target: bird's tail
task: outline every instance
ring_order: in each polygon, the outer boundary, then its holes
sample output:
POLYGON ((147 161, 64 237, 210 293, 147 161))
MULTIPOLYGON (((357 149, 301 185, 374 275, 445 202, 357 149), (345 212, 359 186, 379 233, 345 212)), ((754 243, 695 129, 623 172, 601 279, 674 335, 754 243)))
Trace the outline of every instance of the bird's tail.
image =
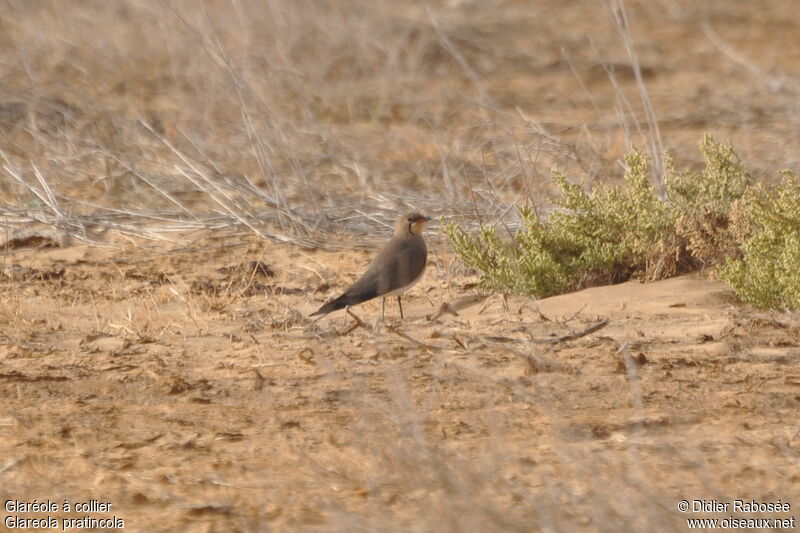
POLYGON ((315 312, 308 316, 325 315, 334 311, 347 307, 348 303, 341 298, 337 298, 327 303, 315 312))

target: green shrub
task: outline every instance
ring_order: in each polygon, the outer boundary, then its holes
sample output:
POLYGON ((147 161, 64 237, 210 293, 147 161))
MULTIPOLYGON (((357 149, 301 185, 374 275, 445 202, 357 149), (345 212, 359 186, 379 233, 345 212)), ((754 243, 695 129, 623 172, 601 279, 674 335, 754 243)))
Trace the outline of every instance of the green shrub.
POLYGON ((759 185, 751 188, 733 208, 731 229, 740 251, 719 268, 720 277, 732 286, 742 300, 764 308, 783 308, 800 309, 800 178, 786 171, 780 184, 774 187, 759 185))
POLYGON ((598 186, 587 192, 579 185, 570 183, 562 173, 555 172, 553 178, 558 188, 555 210, 541 220, 529 210, 520 209, 523 226, 509 239, 502 239, 492 227, 484 226, 473 235, 454 223, 445 223, 444 228, 456 251, 467 264, 480 272, 482 284, 485 288, 541 297, 598 284, 621 282, 635 275, 648 280, 664 278, 694 269, 703 264, 717 264, 737 253, 738 249, 730 220, 735 205, 752 188, 752 178, 729 145, 719 144, 707 135, 700 146, 707 165, 701 173, 678 172, 669 158, 662 197, 649 182, 647 158, 637 150, 625 157, 626 169, 622 186, 598 186))
POLYGON ((648 275, 656 269, 666 255, 680 255, 679 240, 674 231, 674 215, 647 181, 647 158, 638 150, 626 156, 625 186, 598 186, 588 193, 579 185, 570 183, 562 173, 554 172, 554 180, 559 188, 559 195, 555 202, 557 209, 542 221, 530 210, 520 209, 523 226, 508 240, 501 239, 493 227, 484 226, 475 234, 469 234, 456 224, 445 223, 444 228, 456 251, 466 263, 481 273, 481 283, 485 288, 540 297, 560 293, 588 285, 623 281, 636 273, 648 275))
POLYGON ((547 240, 551 235, 530 210, 521 209, 524 228, 516 233, 511 241, 502 240, 492 226, 483 226, 476 235, 469 234, 456 224, 445 223, 445 230, 458 253, 466 263, 482 273, 481 285, 488 289, 530 295, 543 295, 556 294, 569 289, 570 283, 570 273, 568 269, 569 243, 554 243, 547 240))
POLYGON ((717 143, 707 134, 701 144, 701 152, 706 162, 704 170, 699 174, 677 172, 668 157, 668 173, 665 180, 669 195, 670 205, 675 217, 677 234, 684 239, 687 250, 695 262, 708 265, 720 263, 736 252, 736 240, 729 230, 730 211, 735 203, 753 184, 753 179, 730 145, 717 143))

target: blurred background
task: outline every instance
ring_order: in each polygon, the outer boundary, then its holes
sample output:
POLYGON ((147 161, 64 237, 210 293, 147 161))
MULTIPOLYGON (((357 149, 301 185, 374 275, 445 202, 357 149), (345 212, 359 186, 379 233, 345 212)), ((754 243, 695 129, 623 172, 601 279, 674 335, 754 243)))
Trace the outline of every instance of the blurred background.
POLYGON ((159 223, 269 225, 307 241, 326 231, 362 232, 369 216, 384 222, 399 208, 415 206, 436 215, 516 217, 512 204, 547 205, 551 170, 558 166, 573 180, 587 183, 621 179, 620 157, 636 145, 652 156, 654 180, 663 172, 662 151, 669 150, 680 167, 700 164, 698 146, 704 131, 733 144, 748 167, 772 180, 780 168, 798 169, 800 63, 799 18, 792 4, 781 0, 695 2, 688 0, 583 0, 398 2, 209 0, 204 2, 147 0, 75 2, 4 0, 0 18, 0 197, 6 205, 36 210, 42 220, 93 215, 82 223, 121 224, 122 212, 139 219, 158 213, 159 223))
MULTIPOLYGON (((705 132, 730 143, 759 181, 776 181, 782 168, 800 171, 800 8, 788 0, 456 0, 421 2, 401 0, 0 0, 0 227, 6 232, 0 323, 0 496, 23 499, 91 498, 109 501, 130 531, 687 531, 678 500, 751 498, 800 506, 797 317, 751 312, 738 304, 724 284, 696 275, 649 284, 602 287, 540 301, 494 294, 453 316, 440 306, 475 292, 475 281, 434 225, 426 232, 431 264, 405 310, 412 319, 395 330, 345 329, 339 317, 314 324, 306 316, 360 272, 373 255, 362 250, 383 242, 398 211, 412 209, 469 224, 518 224, 516 206, 550 207, 554 167, 586 186, 622 181, 622 156, 636 146, 649 155, 654 184, 663 176, 668 150, 678 168, 702 168, 699 146, 705 132), (10 231, 45 227, 67 236, 14 237, 10 231)), ((364 306, 363 317, 378 317, 378 301, 364 306)))

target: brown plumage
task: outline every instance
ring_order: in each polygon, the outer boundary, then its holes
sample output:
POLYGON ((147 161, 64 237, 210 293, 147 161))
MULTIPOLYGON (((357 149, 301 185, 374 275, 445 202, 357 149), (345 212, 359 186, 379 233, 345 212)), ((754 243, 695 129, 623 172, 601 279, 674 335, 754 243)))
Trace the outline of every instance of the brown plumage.
POLYGON ((325 304, 311 316, 321 315, 362 303, 377 297, 383 297, 383 316, 385 316, 385 298, 395 296, 400 307, 401 319, 403 314, 400 296, 418 282, 422 276, 426 265, 427 249, 424 240, 421 236, 425 223, 431 219, 418 213, 411 213, 398 218, 395 226, 394 235, 373 260, 363 275, 339 297, 325 304))

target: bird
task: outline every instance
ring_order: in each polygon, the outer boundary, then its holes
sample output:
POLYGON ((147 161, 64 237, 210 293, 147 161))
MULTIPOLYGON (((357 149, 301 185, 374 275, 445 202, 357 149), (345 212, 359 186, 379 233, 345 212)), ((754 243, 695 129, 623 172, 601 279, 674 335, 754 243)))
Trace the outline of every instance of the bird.
POLYGON ((345 309, 378 297, 382 297, 382 320, 385 319, 386 298, 396 297, 399 306, 401 319, 405 320, 400 296, 414 286, 422 277, 425 269, 427 257, 427 248, 422 234, 425 224, 432 219, 417 212, 413 212, 399 217, 396 222, 393 236, 371 262, 362 276, 340 296, 323 305, 309 316, 323 316, 340 309, 345 309))

